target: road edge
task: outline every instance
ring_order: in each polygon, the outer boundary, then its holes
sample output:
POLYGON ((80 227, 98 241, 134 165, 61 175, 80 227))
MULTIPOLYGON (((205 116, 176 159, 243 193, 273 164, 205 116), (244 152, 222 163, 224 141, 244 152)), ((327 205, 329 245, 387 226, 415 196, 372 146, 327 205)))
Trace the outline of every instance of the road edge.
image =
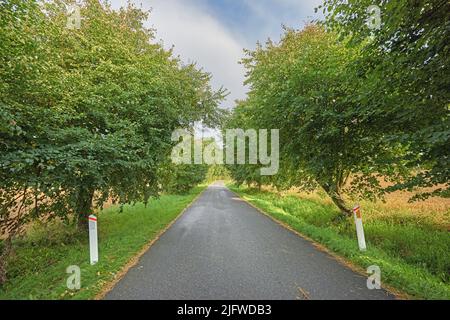
POLYGON ((140 259, 160 238, 164 234, 182 217, 185 213, 203 194, 209 187, 211 185, 208 185, 174 218, 168 225, 164 228, 151 240, 142 247, 121 269, 115 276, 112 280, 107 283, 103 285, 99 292, 94 296, 93 300, 103 300, 108 293, 113 290, 115 286, 119 283, 128 272, 132 268, 138 263, 140 259))
MULTIPOLYGON (((367 277, 367 273, 361 266, 357 265, 343 257, 332 251, 323 245, 317 242, 311 238, 307 236, 296 230, 288 224, 277 219, 256 206, 228 187, 229 186, 224 185, 224 187, 243 201, 263 215, 270 219, 277 224, 307 241, 311 243, 314 247, 323 252, 327 254, 335 260, 340 264, 348 268, 354 272, 362 276, 367 277)), ((388 285, 382 284, 381 287, 386 291, 394 296, 398 300, 411 300, 413 299, 409 294, 405 293, 400 290, 388 285)))

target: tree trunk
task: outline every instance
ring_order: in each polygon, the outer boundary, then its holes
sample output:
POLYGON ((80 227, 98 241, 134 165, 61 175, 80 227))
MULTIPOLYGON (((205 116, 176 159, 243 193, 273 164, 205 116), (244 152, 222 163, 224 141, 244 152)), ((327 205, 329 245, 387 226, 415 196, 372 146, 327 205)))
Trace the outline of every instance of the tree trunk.
POLYGON ((340 188, 339 188, 335 186, 330 186, 329 184, 322 185, 322 187, 330 197, 335 205, 339 208, 342 214, 346 216, 351 216, 353 211, 349 208, 347 206, 341 195, 340 188))
POLYGON ((2 248, 0 254, 0 286, 2 286, 7 280, 7 264, 9 256, 11 252, 12 246, 12 242, 11 237, 8 237, 8 238, 4 240, 2 248))
POLYGON ((94 189, 87 187, 81 187, 78 195, 77 202, 76 213, 78 216, 78 229, 88 229, 88 218, 92 213, 92 203, 94 195, 94 189))
POLYGON ((330 196, 332 200, 335 204, 341 211, 341 212, 347 216, 351 216, 352 215, 352 211, 351 209, 347 207, 345 202, 342 198, 340 194, 336 193, 332 194, 330 194, 330 196))

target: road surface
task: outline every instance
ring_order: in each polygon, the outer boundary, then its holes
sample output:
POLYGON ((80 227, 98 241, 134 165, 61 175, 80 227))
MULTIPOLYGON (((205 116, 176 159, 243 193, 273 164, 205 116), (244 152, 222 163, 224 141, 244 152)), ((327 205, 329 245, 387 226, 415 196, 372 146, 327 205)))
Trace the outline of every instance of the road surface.
POLYGON ((368 290, 366 284, 367 278, 354 272, 338 262, 331 256, 317 249, 308 241, 279 225, 256 210, 222 185, 217 184, 209 187, 141 258, 137 265, 132 268, 104 298, 113 300, 124 299, 224 299, 278 300, 283 299, 393 299, 394 297, 383 290, 368 290))

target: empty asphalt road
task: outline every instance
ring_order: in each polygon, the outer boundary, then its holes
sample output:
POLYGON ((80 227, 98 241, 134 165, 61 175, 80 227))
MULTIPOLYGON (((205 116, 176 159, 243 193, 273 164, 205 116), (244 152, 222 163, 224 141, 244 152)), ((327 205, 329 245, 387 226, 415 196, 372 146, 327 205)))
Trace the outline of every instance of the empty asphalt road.
POLYGON ((260 213, 222 185, 211 185, 199 198, 153 246, 142 256, 140 260, 106 296, 107 299, 256 299, 276 300, 281 299, 394 299, 385 290, 368 290, 366 284, 366 277, 358 274, 336 261, 333 257, 317 249, 308 241, 289 231, 260 213))

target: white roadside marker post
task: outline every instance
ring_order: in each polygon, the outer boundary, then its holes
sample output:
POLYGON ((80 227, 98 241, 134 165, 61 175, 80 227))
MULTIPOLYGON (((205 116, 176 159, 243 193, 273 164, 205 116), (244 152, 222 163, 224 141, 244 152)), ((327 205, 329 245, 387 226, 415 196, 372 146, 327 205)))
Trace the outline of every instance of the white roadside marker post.
POLYGON ((94 215, 90 215, 89 218, 89 234, 90 254, 90 264, 93 265, 97 263, 98 261, 98 245, 97 224, 97 217, 94 215))
POLYGON ((359 248, 362 252, 366 250, 366 245, 362 220, 361 213, 361 209, 359 205, 358 205, 353 208, 353 212, 355 221, 357 236, 359 248))

